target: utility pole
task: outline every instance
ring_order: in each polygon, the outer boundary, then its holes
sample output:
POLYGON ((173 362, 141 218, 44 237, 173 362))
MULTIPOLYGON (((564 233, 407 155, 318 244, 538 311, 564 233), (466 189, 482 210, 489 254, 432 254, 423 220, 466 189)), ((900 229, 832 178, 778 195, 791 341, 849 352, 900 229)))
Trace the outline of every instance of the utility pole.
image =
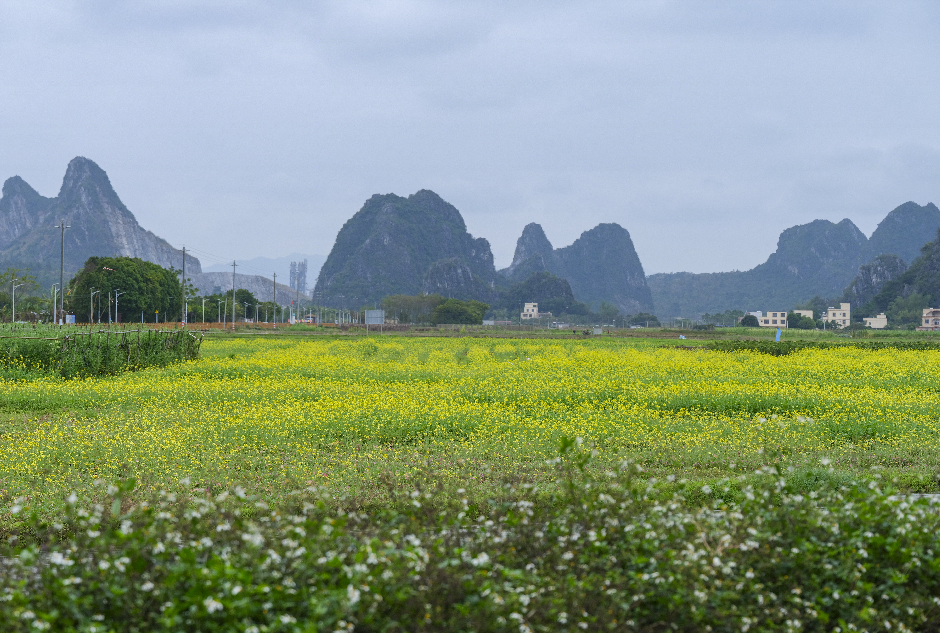
POLYGON ((204 325, 205 323, 205 298, 203 295, 202 302, 202 321, 204 325))
MULTIPOLYGON (((64 233, 65 229, 70 228, 70 225, 65 225, 65 221, 63 218, 59 225, 54 228, 61 228, 61 239, 60 262, 60 279, 59 286, 61 290, 64 290, 64 233)), ((64 321, 64 298, 65 294, 64 291, 60 293, 62 306, 63 317, 60 321, 64 321)), ((59 321, 57 313, 55 319, 59 321)))
POLYGON ((94 305, 93 298, 97 291, 92 287, 90 287, 90 305, 89 320, 89 324, 94 324, 94 305))
POLYGON ((234 310, 235 302, 235 268, 237 264, 233 259, 233 318, 232 325, 233 333, 235 330, 235 314, 234 310))
POLYGON ((274 314, 274 329, 276 329, 276 306, 277 308, 276 299, 276 271, 273 274, 273 292, 274 314))
POLYGON ((182 270, 182 316, 181 321, 185 327, 187 319, 186 298, 186 276, 185 272, 186 264, 186 248, 184 245, 182 248, 183 259, 182 270))

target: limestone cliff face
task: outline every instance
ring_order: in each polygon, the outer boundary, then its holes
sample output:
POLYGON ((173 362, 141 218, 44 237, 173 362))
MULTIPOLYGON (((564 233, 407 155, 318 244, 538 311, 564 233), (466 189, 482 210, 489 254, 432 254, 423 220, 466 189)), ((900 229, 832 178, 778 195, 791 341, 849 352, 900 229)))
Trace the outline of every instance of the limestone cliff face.
MULTIPOLYGON (((59 194, 54 198, 44 198, 19 177, 12 177, 5 182, 0 200, 0 265, 28 268, 41 279, 54 271, 57 279, 60 254, 60 231, 54 227, 63 219, 70 227, 65 234, 65 269, 68 275, 80 269, 87 258, 94 255, 136 257, 169 268, 182 268, 182 252, 140 226, 113 189, 106 173, 92 161, 79 156, 69 163, 59 194)), ((186 274, 202 272, 197 258, 187 255, 186 274)))
POLYGON ((869 263, 860 267, 857 275, 845 291, 843 300, 859 307, 866 305, 880 293, 887 283, 901 277, 908 269, 907 264, 899 257, 895 255, 880 255, 869 263))
POLYGON ((344 224, 329 255, 320 272, 314 291, 326 305, 367 305, 379 302, 387 295, 399 294, 414 295, 424 292, 437 292, 454 298, 487 300, 493 291, 496 274, 488 240, 471 237, 458 210, 431 191, 423 190, 404 198, 393 194, 372 196, 358 212, 344 224))
POLYGON ((510 267, 500 272, 512 281, 522 281, 539 272, 546 271, 568 282, 577 300, 591 305, 596 310, 602 301, 614 304, 625 314, 653 311, 653 303, 644 272, 628 231, 617 224, 603 224, 583 233, 572 245, 554 250, 539 224, 532 223, 526 226, 518 241, 513 262, 510 267))
POLYGON ((554 257, 554 250, 544 231, 538 223, 530 223, 524 227, 522 234, 517 242, 512 263, 503 273, 512 280, 521 281, 529 278, 533 274, 544 271, 549 271, 554 257))

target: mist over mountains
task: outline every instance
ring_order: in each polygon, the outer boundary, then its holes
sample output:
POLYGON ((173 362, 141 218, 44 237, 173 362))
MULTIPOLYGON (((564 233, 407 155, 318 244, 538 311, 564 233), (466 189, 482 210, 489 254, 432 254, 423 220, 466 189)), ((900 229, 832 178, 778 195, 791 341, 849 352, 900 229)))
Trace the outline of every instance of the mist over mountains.
MULTIPOLYGON (((596 310, 605 302, 625 314, 651 312, 665 318, 680 316, 691 318, 728 309, 767 310, 788 309, 817 295, 830 298, 844 296, 856 305, 881 305, 875 298, 908 270, 940 228, 940 208, 908 202, 890 211, 868 239, 848 218, 836 223, 823 219, 785 229, 769 259, 750 270, 712 273, 663 273, 646 276, 628 230, 615 223, 603 223, 583 232, 571 245, 554 248, 539 223, 529 223, 519 236, 511 265, 497 271, 488 239, 471 235, 459 211, 433 191, 422 190, 405 197, 393 194, 373 195, 342 227, 327 258, 310 256, 307 283, 319 303, 352 308, 379 304, 386 295, 436 293, 449 298, 478 300, 514 309, 526 288, 561 307, 577 302, 596 310)), ((43 197, 17 175, 5 181, 0 199, 0 266, 30 270, 44 286, 58 280, 60 233, 55 227, 63 219, 70 227, 65 233, 65 273, 70 277, 92 255, 137 257, 170 268, 182 268, 182 252, 141 226, 115 192, 106 173, 91 160, 79 156, 69 163, 57 197, 43 197)), ((234 282, 264 300, 273 299, 273 283, 265 270, 278 271, 278 279, 288 283, 287 265, 306 256, 294 254, 287 257, 244 260, 234 282)), ((229 264, 216 264, 204 271, 198 258, 187 253, 186 272, 200 291, 208 294, 230 287, 232 279, 229 264)), ((288 285, 278 283, 277 302, 287 303, 297 295, 288 285)))

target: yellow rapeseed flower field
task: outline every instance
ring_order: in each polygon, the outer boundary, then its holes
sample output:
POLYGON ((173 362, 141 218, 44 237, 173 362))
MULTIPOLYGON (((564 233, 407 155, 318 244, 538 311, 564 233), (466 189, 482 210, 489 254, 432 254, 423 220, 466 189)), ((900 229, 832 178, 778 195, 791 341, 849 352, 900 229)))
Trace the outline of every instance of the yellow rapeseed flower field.
POLYGON ((132 474, 147 488, 172 487, 183 477, 207 489, 239 484, 271 496, 313 482, 355 495, 388 473, 399 478, 432 463, 445 476, 482 482, 508 475, 534 478, 563 436, 580 436, 604 461, 632 457, 655 470, 731 473, 771 459, 828 458, 837 469, 876 464, 891 468, 933 468, 940 430, 940 352, 911 351, 807 350, 787 356, 674 349, 614 340, 558 341, 452 338, 403 338, 387 336, 364 339, 237 339, 205 342, 201 360, 107 378, 69 381, 43 379, 0 383, 4 415, 0 437, 0 503, 24 495, 41 505, 100 479, 132 474))

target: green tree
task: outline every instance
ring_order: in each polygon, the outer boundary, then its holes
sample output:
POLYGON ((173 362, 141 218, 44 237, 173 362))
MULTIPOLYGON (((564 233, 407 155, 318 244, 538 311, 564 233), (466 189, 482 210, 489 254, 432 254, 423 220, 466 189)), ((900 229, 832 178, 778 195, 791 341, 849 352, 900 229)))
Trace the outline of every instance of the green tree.
POLYGON ((787 327, 793 329, 799 329, 808 330, 815 329, 818 323, 813 319, 809 317, 797 314, 794 311, 787 314, 787 327))
POLYGON ((88 258, 83 268, 69 283, 65 298, 66 308, 75 315, 78 322, 98 321, 100 312, 102 321, 106 322, 109 307, 113 310, 114 294, 121 293, 117 300, 117 312, 121 321, 134 322, 141 318, 146 322, 152 322, 159 317, 160 322, 179 320, 181 313, 182 290, 178 271, 136 258, 122 257, 95 257, 88 258), (111 297, 109 306, 109 292, 111 297))
POLYGON ((744 327, 759 327, 760 325, 758 320, 756 316, 749 314, 745 315, 739 323, 739 326, 744 327))
POLYGON ((885 313, 888 318, 889 326, 899 328, 920 325, 924 308, 929 307, 929 302, 928 297, 920 293, 915 292, 905 297, 899 297, 892 301, 885 313))
POLYGON ((661 325, 659 320, 655 315, 641 312, 630 317, 628 323, 631 325, 639 325, 651 327, 660 327, 661 325))
POLYGON ((454 299, 448 299, 436 307, 432 313, 431 320, 433 324, 463 324, 478 325, 482 323, 484 315, 489 308, 487 304, 475 300, 465 301, 454 299))
POLYGON ((597 315, 600 317, 600 321, 604 323, 612 323, 620 314, 619 309, 614 305, 605 301, 600 304, 597 315))
POLYGON ((414 296, 408 295, 394 295, 386 296, 382 301, 382 308, 386 313, 386 317, 396 319, 401 323, 425 324, 432 323, 432 314, 437 307, 445 302, 445 298, 438 294, 423 294, 414 296))

